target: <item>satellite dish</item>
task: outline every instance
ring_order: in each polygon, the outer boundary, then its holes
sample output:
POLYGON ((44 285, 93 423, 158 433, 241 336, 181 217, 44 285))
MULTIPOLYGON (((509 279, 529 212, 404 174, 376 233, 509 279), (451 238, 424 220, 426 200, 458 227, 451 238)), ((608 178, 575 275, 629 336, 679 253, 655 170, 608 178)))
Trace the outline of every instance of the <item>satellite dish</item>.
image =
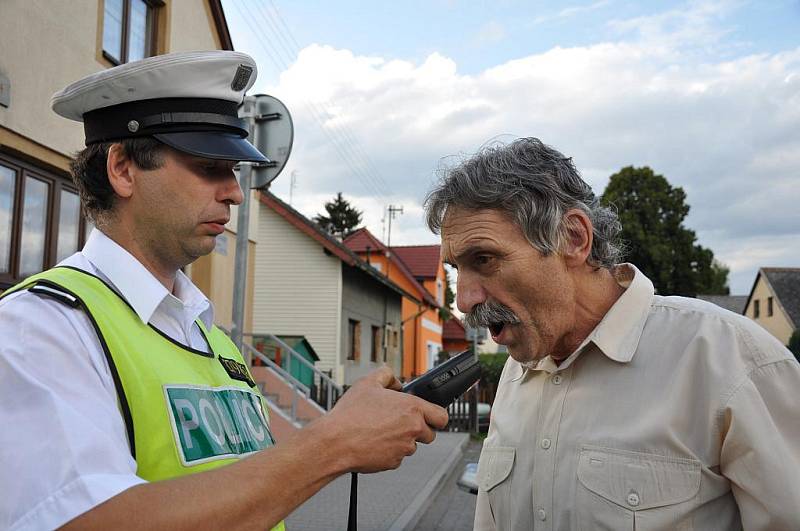
POLYGON ((268 158, 270 162, 253 164, 251 188, 265 188, 279 175, 285 166, 291 152, 293 141, 293 122, 287 107, 278 99, 269 95, 260 94, 247 97, 251 104, 242 107, 253 109, 255 124, 252 142, 257 149, 268 158))

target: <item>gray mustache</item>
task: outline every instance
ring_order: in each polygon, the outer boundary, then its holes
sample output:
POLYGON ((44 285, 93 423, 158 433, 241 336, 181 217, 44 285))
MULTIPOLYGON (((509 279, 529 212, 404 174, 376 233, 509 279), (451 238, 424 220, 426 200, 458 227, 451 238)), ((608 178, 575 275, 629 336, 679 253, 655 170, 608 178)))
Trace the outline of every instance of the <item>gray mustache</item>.
POLYGON ((520 319, 516 316, 514 312, 507 307, 498 303, 492 302, 476 304, 473 308, 465 317, 465 321, 466 325, 472 328, 479 328, 488 327, 494 323, 515 324, 519 323, 520 319))

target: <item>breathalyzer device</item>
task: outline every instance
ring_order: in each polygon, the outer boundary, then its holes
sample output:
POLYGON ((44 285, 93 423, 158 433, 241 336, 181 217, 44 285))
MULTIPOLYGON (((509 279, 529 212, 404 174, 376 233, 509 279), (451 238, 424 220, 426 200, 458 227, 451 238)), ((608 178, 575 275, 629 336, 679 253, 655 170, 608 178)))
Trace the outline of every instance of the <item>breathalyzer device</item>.
MULTIPOLYGON (((402 387, 402 391, 419 397, 425 400, 446 408, 480 379, 481 375, 481 368, 476 355, 468 350, 462 352, 407 383, 402 387)), ((348 531, 357 531, 357 474, 352 472, 351 477, 350 504, 348 519, 348 531)))

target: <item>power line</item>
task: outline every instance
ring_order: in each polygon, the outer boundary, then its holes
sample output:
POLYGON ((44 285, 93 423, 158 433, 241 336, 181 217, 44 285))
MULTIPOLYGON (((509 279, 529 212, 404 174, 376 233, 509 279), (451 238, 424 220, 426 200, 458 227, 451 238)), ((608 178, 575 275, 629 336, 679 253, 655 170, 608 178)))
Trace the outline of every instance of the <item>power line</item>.
MULTIPOLYGON (((384 190, 388 189, 388 185, 350 131, 346 127, 333 123, 328 127, 324 122, 324 115, 314 102, 302 101, 312 118, 331 143, 340 158, 371 194, 387 199, 384 190)), ((258 28, 259 22, 244 2, 239 4, 233 3, 242 18, 255 37, 258 43, 279 71, 287 70, 290 66, 281 55, 280 51, 273 41, 278 41, 286 57, 292 61, 292 47, 284 33, 278 25, 278 21, 288 32, 288 28, 279 14, 276 22, 260 11, 256 11, 262 21, 266 23, 263 28, 258 28), (264 30, 267 26, 278 39, 270 39, 264 30), (240 6, 248 13, 243 12, 240 6)), ((329 116, 334 115, 327 107, 324 112, 329 116)), ((288 33, 290 39, 296 43, 292 34, 288 33)), ((298 55, 295 50, 294 56, 298 55)))
MULTIPOLYGON (((270 1, 271 13, 267 5, 263 3, 263 11, 259 11, 265 19, 271 22, 270 26, 275 32, 282 47, 290 61, 294 60, 299 54, 300 48, 274 2, 270 1)), ((388 189, 388 184, 361 145, 350 128, 343 124, 334 124, 330 125, 341 135, 354 157, 362 162, 365 168, 380 187, 388 189)), ((330 109, 331 104, 328 100, 320 103, 324 111, 329 115, 333 115, 330 109)), ((317 104, 311 103, 319 113, 317 104)))

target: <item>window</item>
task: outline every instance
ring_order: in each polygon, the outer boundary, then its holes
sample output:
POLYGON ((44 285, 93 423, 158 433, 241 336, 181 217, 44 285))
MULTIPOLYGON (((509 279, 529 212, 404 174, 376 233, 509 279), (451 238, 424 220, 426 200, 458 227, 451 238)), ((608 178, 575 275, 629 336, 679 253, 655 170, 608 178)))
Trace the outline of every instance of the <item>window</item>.
POLYGON ((360 322, 350 319, 348 321, 348 354, 347 359, 353 361, 360 361, 360 322))
POLYGON ((379 352, 381 351, 382 341, 382 331, 381 327, 375 326, 371 326, 371 350, 370 361, 377 363, 379 358, 379 352))
POLYGON ((773 317, 773 297, 769 296, 767 300, 767 316, 771 317, 772 315, 773 317))
POLYGON ((49 268, 81 248, 86 238, 87 224, 81 214, 79 197, 71 182, 65 177, 53 174, 24 162, 2 155, 0 159, 0 290, 7 288, 28 276, 49 268))
POLYGON ((754 300, 753 309, 753 314, 754 318, 759 318, 760 316, 760 301, 757 299, 754 300))
POLYGON ((155 54, 155 41, 157 9, 162 5, 162 1, 152 0, 104 0, 103 32, 103 56, 116 65, 142 59, 155 54))

